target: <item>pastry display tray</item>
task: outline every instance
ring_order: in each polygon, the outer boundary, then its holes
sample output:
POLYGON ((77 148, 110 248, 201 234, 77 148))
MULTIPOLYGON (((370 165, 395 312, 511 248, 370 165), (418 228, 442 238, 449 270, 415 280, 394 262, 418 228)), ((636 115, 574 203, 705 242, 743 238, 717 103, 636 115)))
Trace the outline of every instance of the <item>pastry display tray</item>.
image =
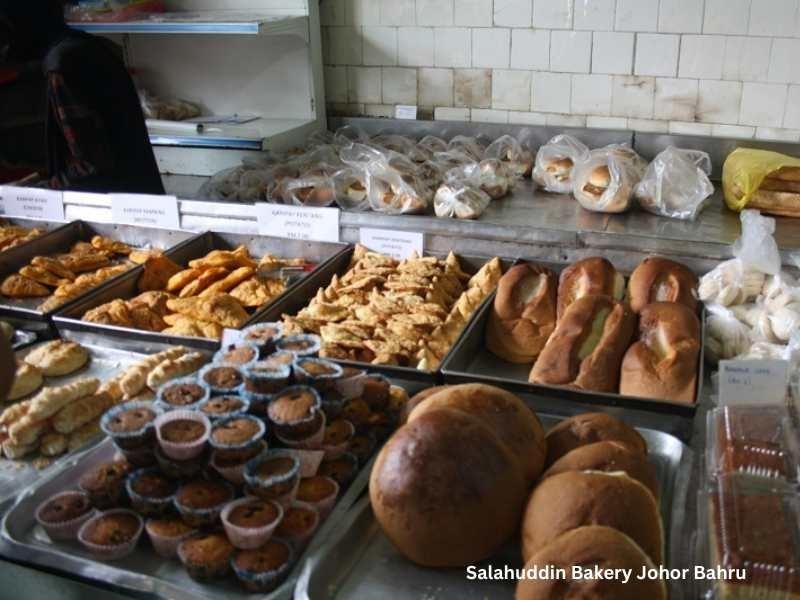
MULTIPOLYGON (((75 221, 16 248, 0 253, 0 280, 10 275, 17 273, 19 269, 29 264, 34 257, 65 253, 78 241, 90 241, 94 235, 99 235, 123 242, 133 247, 144 249, 157 248, 165 250, 196 235, 187 231, 173 231, 153 228, 75 221)), ((0 296, 0 316, 10 316, 33 321, 48 321, 55 311, 43 312, 38 308, 47 298, 15 299, 0 296)), ((95 290, 127 274, 124 273, 98 286, 95 290)), ((66 308, 70 303, 80 299, 80 296, 59 308, 66 308)), ((132 267, 132 271, 139 271, 141 267, 132 267)))
MULTIPOLYGON (((61 336, 79 341, 102 341, 137 351, 148 352, 158 351, 170 345, 182 345, 213 351, 219 348, 221 341, 205 338, 175 336, 129 328, 91 323, 82 320, 83 315, 89 310, 115 299, 130 299, 138 294, 137 286, 140 271, 132 271, 123 275, 57 311, 54 317, 54 324, 61 336)), ((282 258, 302 258, 317 265, 317 270, 323 270, 328 261, 344 253, 348 248, 346 244, 289 240, 267 237, 205 232, 167 252, 171 259, 183 267, 191 260, 201 258, 214 250, 232 250, 241 245, 245 245, 256 260, 269 253, 282 258)), ((273 305, 282 297, 293 294, 297 283, 289 285, 282 295, 274 300, 273 305)), ((249 322, 253 322, 263 308, 255 310, 249 322)))
MULTIPOLYGON (((391 598, 395 600, 446 600, 457 597, 461 600, 514 599, 516 580, 468 580, 466 568, 435 569, 419 567, 408 560, 393 547, 376 522, 368 497, 356 504, 325 545, 310 556, 295 591, 295 600, 342 600, 354 598, 391 598)), ((650 459, 656 467, 661 491, 660 503, 666 539, 666 558, 670 567, 681 566, 686 554, 679 534, 688 490, 688 480, 692 458, 692 451, 675 437, 658 431, 639 428, 648 444, 650 459)), ((476 567, 522 568, 519 540, 515 540, 505 545, 497 554, 476 567)), ((556 424, 559 418, 539 416, 546 429, 556 424)), ((678 584, 669 593, 673 600, 683 597, 678 584)))
MULTIPOLYGON (((316 295, 319 289, 327 287, 335 275, 343 275, 349 267, 354 248, 352 246, 348 251, 338 256, 297 286, 293 292, 285 296, 254 317, 255 322, 270 322, 282 320, 283 315, 296 315, 301 309, 305 308, 316 295)), ((331 359, 340 364, 383 374, 389 377, 405 381, 414 381, 434 384, 438 379, 439 371, 425 371, 410 367, 377 364, 331 359)), ((457 254, 462 270, 471 275, 477 273, 491 258, 457 254)), ((514 263, 514 259, 501 258, 501 263, 504 274, 514 263)), ((446 254, 435 252, 426 252, 425 255, 445 258, 446 254)), ((488 299, 484 299, 476 313, 477 314, 488 299)), ((449 351, 450 354, 458 344, 458 340, 449 351)), ((459 335, 459 339, 463 336, 467 326, 459 335)))
MULTIPOLYGON (((0 458, 0 504, 4 503, 21 490, 41 478, 45 478, 51 473, 58 470, 64 462, 81 453, 81 448, 72 453, 53 458, 40 457, 38 453, 28 457, 16 460, 0 458)), ((96 378, 103 382, 111 378, 135 362, 142 359, 143 355, 103 346, 85 346, 91 355, 89 363, 77 372, 61 377, 46 377, 44 383, 44 387, 63 385, 79 379, 88 378, 96 378)), ((14 353, 17 359, 21 359, 40 345, 36 344, 14 353)), ((83 450, 98 442, 99 435, 84 445, 83 450)), ((38 391, 18 402, 23 401, 35 395, 38 391)), ((2 408, 13 405, 9 403, 2 408)))

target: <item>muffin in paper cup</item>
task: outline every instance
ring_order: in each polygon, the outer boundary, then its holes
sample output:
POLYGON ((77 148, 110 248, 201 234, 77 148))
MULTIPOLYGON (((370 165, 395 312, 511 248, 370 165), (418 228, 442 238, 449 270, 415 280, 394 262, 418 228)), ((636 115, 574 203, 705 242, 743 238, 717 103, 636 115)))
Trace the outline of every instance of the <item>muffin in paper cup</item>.
POLYGON ((267 408, 269 420, 276 426, 276 432, 281 434, 284 438, 297 439, 302 439, 316 433, 319 427, 319 416, 321 412, 321 398, 317 390, 309 386, 297 385, 286 388, 274 395, 267 408))
POLYGON ((313 356, 319 353, 321 346, 321 340, 319 336, 312 334, 299 334, 285 337, 284 337, 276 343, 277 350, 291 352, 299 357, 304 356, 313 356))
POLYGON ((214 354, 212 360, 212 364, 223 365, 230 365, 238 368, 245 369, 259 360, 260 356, 260 350, 255 344, 249 343, 238 343, 227 346, 221 349, 214 354))
POLYGON ((175 482, 169 479, 158 468, 143 468, 129 474, 126 480, 126 490, 130 499, 132 508, 144 516, 157 516, 167 513, 172 506, 172 503, 177 486, 175 482), (136 488, 137 481, 146 476, 151 476, 157 478, 163 478, 168 485, 168 493, 165 495, 140 493, 136 488))
POLYGON ((244 370, 244 374, 245 380, 242 389, 248 392, 264 395, 272 395, 288 387, 291 378, 292 370, 289 365, 271 365, 262 361, 254 364, 244 370))
POLYGON ((365 370, 352 367, 343 367, 343 372, 341 377, 335 382, 336 391, 346 400, 362 396, 364 384, 363 380, 367 373, 365 370))
POLYGON ((173 460, 184 461, 194 458, 202 454, 210 435, 211 423, 205 415, 197 412, 184 410, 174 410, 159 417, 155 422, 156 434, 159 446, 165 455, 173 460), (168 430, 171 423, 181 422, 198 423, 204 428, 199 436, 192 438, 194 431, 187 432, 188 441, 172 441, 165 438, 165 433, 169 438, 168 430))
POLYGON ((211 480, 205 481, 197 480, 192 482, 188 482, 177 491, 173 499, 174 506, 184 521, 188 524, 194 527, 208 527, 216 524, 225 505, 229 503, 236 495, 233 487, 230 483, 220 480, 211 480), (212 506, 204 507, 193 507, 185 503, 185 501, 182 497, 186 489, 193 484, 204 484, 218 486, 224 486, 226 492, 219 502, 215 502, 212 506))
POLYGON ((77 533, 78 541, 96 558, 103 561, 118 560, 131 554, 134 550, 144 529, 144 524, 140 515, 133 511, 125 509, 114 509, 97 514, 83 524, 77 533), (124 515, 137 522, 136 530, 132 532, 128 539, 113 543, 99 544, 91 540, 94 528, 101 526, 103 520, 117 516, 124 515))
POLYGON ((51 540, 74 540, 83 524, 97 514, 91 503, 87 494, 77 491, 65 491, 50 497, 38 506, 35 515, 36 522, 45 530, 51 540), (70 515, 69 508, 70 503, 74 507, 76 502, 85 505, 86 511, 76 516, 70 515))
POLYGON ((175 460, 165 455, 160 447, 156 445, 154 453, 158 467, 167 477, 174 479, 185 479, 195 477, 204 471, 208 465, 211 454, 211 448, 207 445, 201 454, 193 458, 186 460, 175 460))
POLYGON ((362 378, 363 387, 361 396, 373 412, 382 412, 387 408, 390 399, 391 383, 389 379, 383 375, 375 373, 371 373, 362 378))
POLYGON ((212 363, 202 368, 198 375, 198 380, 208 386, 213 394, 222 395, 236 394, 244 381, 244 369, 234 366, 226 364, 214 364, 212 363))
POLYGON ((268 593, 273 591, 286 579, 295 560, 295 554, 291 544, 278 538, 272 537, 262 548, 254 550, 238 550, 231 558, 231 567, 239 580, 247 591, 255 593, 268 593), (279 548, 279 554, 272 559, 277 564, 264 563, 259 559, 258 555, 274 551, 279 548), (248 561, 254 565, 248 567, 248 561), (260 568, 253 568, 260 563, 260 568))
POLYGON ((300 461, 300 474, 301 478, 305 478, 313 476, 317 473, 320 465, 324 459, 326 453, 322 450, 314 450, 297 449, 292 450, 300 461))
POLYGON ((253 325, 247 327, 242 330, 241 339, 246 343, 255 345, 259 348, 262 358, 274 352, 277 343, 283 336, 283 323, 279 322, 267 322, 253 325))
POLYGON ((308 357, 298 357, 295 362, 294 368, 295 380, 298 384, 309 385, 317 390, 321 393, 335 389, 336 383, 343 375, 343 371, 342 367, 331 361, 324 359, 308 357))
POLYGON ((168 520, 173 521, 179 525, 178 531, 168 534, 160 530, 157 526, 163 520, 152 518, 147 520, 145 524, 145 529, 156 553, 163 558, 171 559, 177 557, 177 548, 182 541, 196 534, 198 530, 186 524, 180 518, 174 517, 168 520))
POLYGON ((325 519, 331 512, 338 498, 340 491, 340 486, 335 480, 329 477, 321 476, 312 476, 301 480, 297 496, 297 501, 307 504, 315 508, 319 514, 321 519, 325 519))
POLYGON ((131 450, 124 450, 120 449, 121 456, 133 466, 139 468, 151 466, 156 463, 155 449, 157 446, 154 440, 149 446, 131 450))
POLYGON ((325 460, 332 460, 340 457, 347 451, 351 440, 355 435, 355 428, 353 424, 345 419, 338 419, 327 424, 321 446, 325 453, 325 460))
POLYGON ((177 551, 178 557, 191 578, 202 582, 225 577, 230 571, 230 559, 235 549, 222 532, 213 532, 209 533, 198 533, 180 542, 177 551), (197 560, 193 557, 191 548, 195 544, 208 542, 214 543, 206 553, 205 558, 197 560))
POLYGON ((256 416, 266 422, 269 420, 268 413, 268 406, 274 395, 267 395, 249 392, 242 387, 240 390, 240 396, 249 403, 249 414, 256 416))
POLYGON ((244 475, 245 481, 255 496, 268 500, 280 498, 295 491, 300 478, 300 460, 292 450, 281 449, 277 450, 270 450, 250 461, 245 466, 244 475))
POLYGON ((106 509, 117 508, 126 501, 125 481, 131 470, 131 465, 123 460, 115 460, 97 466, 83 474, 78 481, 78 486, 81 491, 87 494, 93 506, 98 509, 106 509))
POLYGON ((295 500, 284 512, 284 516, 276 530, 276 536, 287 541, 299 552, 303 549, 317 531, 320 523, 320 515, 315 507, 307 503, 295 500))
POLYGON ((210 464, 223 478, 237 486, 244 484, 244 470, 247 462, 267 451, 268 445, 265 440, 259 440, 258 445, 254 447, 241 451, 232 451, 217 450, 213 451, 210 464), (242 455, 241 461, 235 455, 237 454, 242 455))
POLYGON ((297 437, 290 432, 278 430, 276 430, 275 437, 282 445, 288 448, 296 450, 316 450, 321 449, 324 437, 327 420, 324 412, 319 411, 315 418, 317 423, 316 428, 312 433, 301 437, 297 437))
POLYGON ((358 461, 353 454, 347 452, 335 459, 322 462, 318 470, 319 475, 331 477, 339 484, 340 488, 345 489, 355 478, 358 472, 358 461))
POLYGON ((351 439, 348 446, 348 452, 355 456, 359 464, 363 466, 367 463, 377 447, 377 442, 374 436, 370 433, 366 433, 364 434, 358 434, 351 439))
POLYGON ((196 410, 200 404, 211 396, 211 390, 209 386, 193 375, 172 380, 160 386, 157 391, 155 405, 165 412, 176 410, 196 410))
POLYGON ((250 408, 250 401, 239 394, 235 395, 229 395, 213 396, 201 403, 198 407, 198 411, 204 414, 214 423, 217 421, 231 417, 247 414, 250 408))
POLYGON ((283 517, 283 507, 275 501, 250 497, 246 497, 234 501, 225 506, 221 514, 222 523, 229 540, 237 549, 255 549, 266 543, 270 538, 283 517), (272 520, 267 523, 252 527, 242 526, 231 522, 231 517, 234 512, 242 507, 245 511, 249 505, 268 505, 274 514, 272 520))
POLYGON ((131 401, 113 407, 104 413, 100 421, 100 428, 115 444, 121 450, 136 450, 148 447, 155 438, 154 422, 164 411, 159 407, 150 402, 143 402, 131 401), (122 424, 120 416, 130 412, 130 414, 142 413, 139 420, 142 424, 133 430, 119 431, 122 424), (150 420, 146 422, 146 415, 153 414, 150 420))
POLYGON ((329 391, 322 395, 321 404, 322 411, 325 413, 327 421, 330 422, 336 420, 342 413, 346 400, 337 391, 333 390, 334 391, 329 391))

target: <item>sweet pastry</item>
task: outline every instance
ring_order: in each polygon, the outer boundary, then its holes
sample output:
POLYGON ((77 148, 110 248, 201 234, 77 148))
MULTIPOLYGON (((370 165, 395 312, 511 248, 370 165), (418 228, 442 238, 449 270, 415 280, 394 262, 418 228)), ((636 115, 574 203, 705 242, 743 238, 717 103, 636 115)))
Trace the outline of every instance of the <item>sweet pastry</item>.
POLYGON ((175 346, 161 352, 151 355, 128 368, 120 377, 118 382, 121 390, 126 398, 130 399, 143 391, 146 386, 147 377, 152 370, 164 361, 177 358, 187 353, 187 349, 180 346, 175 346))
POLYGON ((169 326, 161 332, 166 335, 184 337, 198 337, 216 340, 221 339, 223 334, 223 327, 217 323, 207 321, 203 321, 180 315, 170 315, 164 319, 169 326))
POLYGON ((576 262, 562 271, 559 278, 557 316, 559 321, 571 303, 585 296, 592 295, 604 295, 620 301, 625 297, 625 279, 608 260, 598 257, 591 257, 576 262))
POLYGON ((189 375, 195 372, 206 362, 206 358, 202 353, 196 352, 191 352, 174 359, 168 359, 162 362, 151 371, 147 377, 147 386, 152 390, 156 390, 166 383, 175 379, 189 375))
POLYGON ((232 500, 234 492, 231 486, 225 482, 212 480, 201 480, 197 479, 186 483, 180 487, 175 495, 174 504, 181 516, 187 524, 197 527, 209 526, 217 523, 220 514, 225 504, 232 500))
POLYGON ((222 532, 211 532, 196 535, 189 538, 180 543, 178 547, 178 555, 189 575, 194 579, 202 581, 224 577, 230 570, 230 559, 234 551, 234 547, 222 532))
POLYGON ((39 451, 42 456, 49 457, 54 457, 67 452, 68 446, 68 439, 66 435, 58 432, 50 432, 44 434, 39 441, 39 451))
POLYGON ((143 530, 143 522, 140 516, 132 511, 124 510, 113 510, 98 515, 85 522, 78 534, 78 540, 99 559, 112 560, 123 558, 132 552, 143 530))
POLYGON ((222 293, 200 298, 181 298, 168 301, 168 308, 175 312, 194 319, 216 323, 223 327, 238 329, 242 327, 249 317, 239 302, 230 295, 222 293))
POLYGON ((47 270, 32 266, 27 266, 19 269, 19 275, 20 275, 49 287, 56 287, 69 282, 72 280, 59 278, 49 271, 47 270))
POLYGON ((164 254, 153 254, 144 262, 142 273, 137 282, 137 287, 140 292, 156 291, 160 291, 165 289, 170 278, 182 270, 180 266, 174 262, 164 254))
POLYGON ((200 297, 212 297, 218 294, 223 294, 229 292, 244 282, 252 278, 255 273, 254 267, 244 266, 230 272, 222 279, 212 284, 200 293, 200 297))
POLYGON ((119 327, 130 328, 134 327, 133 317, 127 303, 118 299, 112 301, 89 310, 83 315, 82 320, 91 323, 102 325, 107 325, 119 327))
POLYGON ((102 432, 99 424, 99 420, 94 420, 72 432, 68 437, 68 452, 73 452, 81 448, 102 432))
POLYGON ((32 298, 49 296, 51 292, 49 288, 34 280, 17 274, 13 274, 5 278, 0 286, 0 294, 10 298, 32 298))
POLYGON ((692 405, 695 400, 701 335, 700 324, 695 312, 682 304, 674 302, 656 302, 645 306, 641 309, 639 321, 639 340, 628 349, 622 362, 620 381, 620 394, 692 405))
POLYGON ((90 242, 92 248, 99 251, 110 254, 114 254, 129 255, 133 249, 130 246, 122 242, 111 239, 103 236, 95 235, 90 242))
POLYGON ((628 297, 632 310, 638 314, 646 305, 656 302, 675 302, 683 304, 696 314, 698 304, 697 295, 698 279, 696 275, 682 264, 659 257, 648 257, 643 260, 631 274, 628 284, 628 297))
POLYGON ((175 558, 177 555, 177 547, 181 542, 194 534, 197 530, 192 527, 179 518, 175 517, 161 517, 157 518, 152 518, 147 520, 145 527, 154 549, 158 555, 167 558, 175 558))
POLYGON ((77 343, 63 340, 55 340, 43 344, 30 352, 24 359, 27 363, 39 369, 44 376, 53 377, 67 375, 76 371, 85 365, 89 360, 90 356, 88 351, 77 343))
POLYGON ((95 421, 109 408, 114 404, 113 398, 108 393, 99 393, 81 398, 69 404, 63 408, 53 417, 52 422, 53 429, 57 432, 63 434, 69 434, 75 431, 84 425, 95 421))
POLYGON ((8 401, 16 401, 37 391, 43 385, 43 376, 40 369, 25 362, 18 362, 13 383, 8 394, 8 401))
POLYGON ((221 267, 216 267, 205 270, 200 269, 198 277, 180 290, 179 295, 182 298, 187 298, 197 296, 207 289, 211 285, 224 278, 229 273, 228 269, 221 267))
POLYGON ((577 448, 603 441, 617 441, 644 455, 647 455, 647 444, 639 432, 622 421, 607 414, 598 412, 580 414, 562 421, 548 431, 546 438, 547 448, 547 455, 546 464, 551 465, 577 448))
POLYGON ((237 551, 231 563, 232 567, 238 578, 248 591, 256 593, 267 593, 276 589, 288 574, 294 558, 291 546, 286 542, 272 537, 266 544, 256 549, 237 551))
POLYGON ((125 461, 113 461, 98 466, 82 475, 79 480, 79 486, 88 496, 94 507, 101 509, 109 508, 119 504, 124 494, 126 478, 131 470, 131 465, 125 461))
POLYGON ((511 268, 499 281, 493 307, 489 315, 486 330, 486 345, 491 352, 509 362, 523 364, 534 362, 543 348, 555 328, 556 320, 557 279, 555 274, 550 270, 531 263, 526 263, 511 268))
MULTIPOLYGON (((42 421, 53 416, 66 406, 76 400, 95 393, 100 385, 99 380, 92 378, 78 380, 66 385, 45 388, 33 398, 22 420, 26 419, 30 422, 42 421)), ((13 438, 13 425, 10 431, 13 438)))

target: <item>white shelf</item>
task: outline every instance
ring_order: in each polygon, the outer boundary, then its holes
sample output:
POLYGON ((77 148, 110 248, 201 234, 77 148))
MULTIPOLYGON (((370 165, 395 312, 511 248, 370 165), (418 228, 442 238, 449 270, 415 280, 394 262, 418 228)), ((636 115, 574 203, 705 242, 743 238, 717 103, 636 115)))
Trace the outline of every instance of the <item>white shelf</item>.
POLYGON ((95 34, 224 34, 247 35, 298 35, 307 41, 309 33, 309 21, 307 16, 283 15, 271 15, 232 11, 197 11, 192 12, 158 13, 152 15, 147 19, 122 22, 71 22, 70 26, 76 29, 95 34))
POLYGON ((213 124, 206 126, 211 130, 205 133, 189 134, 185 132, 167 127, 149 127, 150 141, 155 146, 178 146, 185 147, 218 148, 261 151, 266 148, 267 142, 270 138, 284 134, 314 122, 306 119, 266 119, 262 118, 255 121, 238 125, 223 125, 213 124))

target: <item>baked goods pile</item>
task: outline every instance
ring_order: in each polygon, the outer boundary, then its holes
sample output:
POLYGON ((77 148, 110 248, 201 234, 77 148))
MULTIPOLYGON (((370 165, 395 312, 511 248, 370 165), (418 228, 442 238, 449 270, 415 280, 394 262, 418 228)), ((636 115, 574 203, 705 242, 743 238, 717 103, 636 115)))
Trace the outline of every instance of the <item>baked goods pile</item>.
POLYGON ((253 311, 269 303, 286 290, 286 283, 279 270, 286 267, 303 267, 307 263, 302 259, 282 259, 268 254, 257 261, 243 245, 233 250, 215 250, 204 257, 193 260, 184 268, 163 255, 153 257, 144 264, 144 271, 138 282, 139 295, 129 300, 117 299, 87 311, 82 320, 94 323, 162 333, 166 335, 220 339, 224 328, 240 329, 250 317, 253 311))
POLYGON ((4 221, 0 221, 0 252, 13 248, 37 238, 45 234, 46 230, 39 228, 29 228, 8 224, 4 221))
POLYGON ((488 350, 506 361, 519 364, 533 363, 529 378, 532 383, 573 387, 586 390, 627 395, 687 404, 694 403, 701 336, 696 296, 697 278, 688 268, 676 262, 658 257, 645 258, 635 269, 626 286, 625 279, 606 258, 594 257, 576 262, 557 275, 546 267, 530 263, 515 266, 500 280, 496 297, 486 325, 486 342, 488 350))
POLYGON ((800 217, 800 165, 796 157, 768 150, 749 148, 738 148, 727 156, 723 167, 722 180, 726 204, 732 210, 740 211, 745 208, 758 210, 767 214, 790 217, 800 217))
POLYGON ((37 256, 17 273, 6 277, 0 286, 0 294, 8 298, 16 299, 35 298, 48 298, 38 307, 41 312, 50 312, 106 281, 148 260, 154 252, 134 250, 126 244, 100 236, 94 236, 89 243, 83 241, 75 243, 68 253, 52 256, 37 256))
POLYGON ((115 458, 83 470, 75 488, 46 499, 37 510, 37 520, 53 540, 76 540, 98 560, 120 560, 133 553, 145 531, 154 551, 165 560, 180 561, 190 577, 202 582, 237 578, 246 591, 265 593, 280 585, 379 443, 390 434, 409 397, 380 375, 345 369, 300 349, 299 340, 282 337, 279 324, 261 324, 248 331, 241 345, 225 348, 198 374, 161 385, 155 402, 130 401, 113 407, 104 414, 101 425, 116 447, 115 458), (297 354, 277 348, 298 347, 297 354))
POLYGON ((326 288, 321 288, 309 305, 294 316, 284 315, 284 326, 286 333, 312 332, 322 337, 321 357, 379 364, 409 366, 428 371, 436 369, 478 307, 495 288, 502 275, 502 267, 498 257, 489 261, 472 277, 463 271, 456 256, 452 253, 445 259, 414 256, 399 262, 393 258, 370 251, 360 245, 355 248, 348 272, 334 278, 326 288))

